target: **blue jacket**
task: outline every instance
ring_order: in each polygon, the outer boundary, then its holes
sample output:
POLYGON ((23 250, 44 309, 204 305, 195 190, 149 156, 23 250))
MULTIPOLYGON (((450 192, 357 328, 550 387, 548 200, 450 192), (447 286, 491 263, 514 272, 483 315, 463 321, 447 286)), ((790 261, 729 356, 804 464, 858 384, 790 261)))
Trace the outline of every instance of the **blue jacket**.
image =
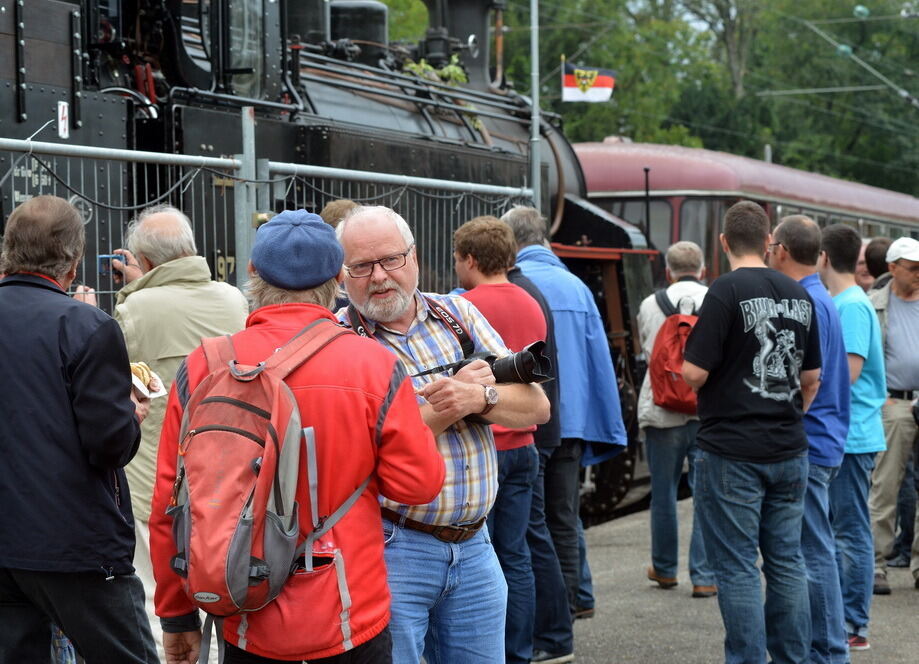
POLYGON ((0 281, 0 453, 0 568, 61 572, 96 572, 107 575, 133 572, 134 526, 123 467, 132 458, 140 443, 140 429, 130 397, 131 375, 124 339, 116 321, 97 308, 71 299, 54 283, 37 275, 14 274, 0 281))
POLYGON ((622 420, 618 389, 604 326, 590 290, 548 248, 532 245, 519 250, 517 264, 525 276, 535 283, 548 303, 553 315, 555 342, 558 356, 559 412, 562 438, 582 439, 587 442, 581 464, 591 465, 615 456, 627 443, 627 437, 622 420))

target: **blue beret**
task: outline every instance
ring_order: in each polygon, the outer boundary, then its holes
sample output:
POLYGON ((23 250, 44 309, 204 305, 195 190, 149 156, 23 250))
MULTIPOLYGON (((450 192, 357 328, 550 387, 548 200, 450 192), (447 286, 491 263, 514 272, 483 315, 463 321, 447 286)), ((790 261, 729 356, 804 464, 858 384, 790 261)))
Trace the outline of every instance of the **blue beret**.
POLYGON ((260 277, 271 285, 288 290, 306 290, 320 285, 339 274, 343 261, 343 250, 336 237, 334 229, 323 221, 318 215, 302 210, 286 210, 258 228, 251 254, 251 260, 260 277))

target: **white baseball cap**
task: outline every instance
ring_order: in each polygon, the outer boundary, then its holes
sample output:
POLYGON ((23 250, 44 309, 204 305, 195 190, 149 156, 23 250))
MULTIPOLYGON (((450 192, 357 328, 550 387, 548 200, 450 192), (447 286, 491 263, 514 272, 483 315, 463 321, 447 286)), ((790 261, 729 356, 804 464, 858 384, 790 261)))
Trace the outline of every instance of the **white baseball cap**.
POLYGON ((886 262, 892 263, 898 260, 903 259, 919 262, 919 241, 909 237, 901 237, 892 243, 888 249, 886 256, 886 262))

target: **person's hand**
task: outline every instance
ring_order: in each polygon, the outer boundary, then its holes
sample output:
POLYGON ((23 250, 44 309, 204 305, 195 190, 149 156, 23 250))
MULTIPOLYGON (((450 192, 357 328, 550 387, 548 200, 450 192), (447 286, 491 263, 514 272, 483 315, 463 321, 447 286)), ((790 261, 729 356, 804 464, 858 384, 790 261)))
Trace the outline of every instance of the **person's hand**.
POLYGON ((197 664, 201 641, 201 632, 197 631, 170 633, 163 632, 163 646, 166 657, 166 664, 197 664))
POLYGON ((485 407, 485 401, 484 390, 481 384, 460 381, 454 378, 440 378, 419 389, 416 393, 426 399, 436 413, 447 416, 453 421, 460 419, 471 413, 481 412, 485 407))
POLYGON ((453 375, 454 379, 461 382, 482 385, 495 385, 496 381, 490 365, 485 361, 481 359, 476 359, 463 367, 453 375))
POLYGON ((88 304, 92 306, 98 306, 98 304, 94 289, 85 285, 80 285, 75 288, 74 299, 88 304))
POLYGON ((151 394, 158 392, 162 390, 163 386, 159 379, 155 375, 151 377, 151 378, 149 383, 147 387, 151 394))
POLYGON ((131 394, 131 399, 135 405, 135 412, 141 424, 149 412, 150 404, 150 399, 140 396, 132 387, 131 394))
POLYGON ((112 252, 118 255, 123 256, 123 260, 116 259, 112 259, 112 272, 113 282, 127 284, 137 279, 143 275, 143 272, 136 257, 128 250, 124 249, 117 249, 112 252))

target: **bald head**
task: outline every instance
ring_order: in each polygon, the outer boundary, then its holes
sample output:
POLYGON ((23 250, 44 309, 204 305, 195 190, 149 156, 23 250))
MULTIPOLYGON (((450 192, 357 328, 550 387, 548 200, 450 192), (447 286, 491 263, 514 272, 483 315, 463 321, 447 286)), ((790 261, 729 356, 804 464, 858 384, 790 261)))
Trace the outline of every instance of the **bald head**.
POLYGON ((781 244, 794 262, 810 267, 816 266, 819 257, 822 237, 820 228, 812 219, 803 215, 791 215, 783 218, 773 233, 773 241, 781 244))
POLYGON ((127 247, 138 258, 144 257, 154 268, 170 261, 197 254, 193 231, 189 219, 183 212, 172 206, 157 206, 146 210, 134 221, 129 226, 127 236, 127 247))

